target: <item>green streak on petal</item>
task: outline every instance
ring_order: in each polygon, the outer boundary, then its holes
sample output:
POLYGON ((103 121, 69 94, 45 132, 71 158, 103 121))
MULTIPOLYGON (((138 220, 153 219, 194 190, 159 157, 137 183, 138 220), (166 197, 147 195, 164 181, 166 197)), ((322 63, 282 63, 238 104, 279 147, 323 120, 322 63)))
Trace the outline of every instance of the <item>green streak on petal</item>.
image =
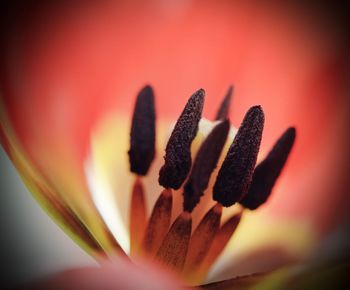
POLYGON ((92 246, 85 242, 76 232, 69 224, 69 223, 62 215, 58 210, 49 200, 48 196, 49 194, 53 198, 54 195, 52 191, 45 183, 45 182, 38 173, 36 173, 34 169, 15 146, 12 144, 14 143, 11 138, 7 138, 8 142, 7 152, 12 161, 20 175, 24 183, 33 196, 41 206, 47 213, 69 236, 82 248, 91 255, 95 255, 96 249, 93 249, 92 246))
MULTIPOLYGON (((234 278, 227 280, 208 284, 201 286, 202 289, 211 290, 228 290, 232 289, 237 290, 245 290, 252 289, 253 286, 255 290, 255 285, 260 285, 260 282, 264 280, 266 276, 270 274, 268 273, 264 273, 262 274, 255 274, 239 277, 234 278)), ((259 288, 260 290, 266 288, 259 288)))
POLYGON ((251 290, 256 290, 267 289, 271 290, 276 289, 281 289, 280 287, 284 284, 291 275, 291 268, 284 268, 277 270, 264 277, 264 279, 263 279, 248 289, 251 290))
POLYGON ((26 155, 11 126, 3 106, 1 106, 0 114, 1 128, 1 141, 3 146, 30 192, 40 205, 57 224, 82 248, 88 253, 95 257, 100 256, 104 249, 107 252, 121 252, 120 247, 107 231, 106 227, 96 210, 88 199, 88 193, 81 193, 80 197, 85 194, 84 199, 80 201, 79 212, 76 207, 72 207, 73 204, 65 202, 62 197, 76 194, 76 192, 60 192, 49 180, 47 176, 40 173, 35 166, 26 155), (60 210, 63 209, 64 215, 60 210), (73 224, 80 226, 71 226, 73 224))

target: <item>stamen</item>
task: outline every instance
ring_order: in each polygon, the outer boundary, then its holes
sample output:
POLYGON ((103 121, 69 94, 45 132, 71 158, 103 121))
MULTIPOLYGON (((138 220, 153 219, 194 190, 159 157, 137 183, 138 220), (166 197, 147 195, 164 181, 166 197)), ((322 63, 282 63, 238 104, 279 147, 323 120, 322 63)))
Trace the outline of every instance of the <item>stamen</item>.
POLYGON ((255 166, 261 140, 264 122, 264 114, 260 106, 254 106, 247 112, 230 148, 219 172, 213 190, 213 199, 226 207, 228 207, 240 200, 246 195, 252 180, 253 171, 255 166))
POLYGON ((208 211, 199 224, 192 235, 189 246, 188 255, 186 261, 184 272, 192 282, 195 277, 192 272, 194 270, 200 265, 208 253, 218 229, 219 230, 222 211, 222 206, 218 203, 208 211))
POLYGON ((248 193, 240 202, 243 206, 249 209, 254 210, 266 202, 270 195, 273 187, 283 168, 287 160, 294 143, 296 134, 295 128, 292 127, 287 129, 284 133, 275 144, 274 146, 267 156, 256 168, 253 175, 253 179, 248 193))
POLYGON ((217 232, 209 250, 208 251, 206 256, 201 264, 197 268, 193 274, 199 281, 204 278, 211 267, 223 251, 230 240, 232 236, 236 230, 241 220, 242 212, 234 215, 225 222, 220 228, 217 232))
POLYGON ((153 160, 155 155, 155 111, 154 96, 152 88, 149 86, 145 86, 140 92, 137 98, 132 119, 132 126, 130 136, 131 143, 129 152, 130 170, 138 175, 146 175, 153 160))
POLYGON ((178 217, 172 225, 169 231, 164 239, 158 252, 156 256, 157 261, 180 273, 182 271, 188 250, 188 246, 191 234, 192 224, 192 218, 189 212, 182 212, 178 217))
POLYGON ((172 191, 169 189, 165 189, 161 194, 155 204, 150 218, 147 227, 144 238, 142 244, 142 253, 148 256, 154 256, 158 250, 169 228, 171 219, 172 207, 172 191))
POLYGON ((230 107, 233 91, 233 86, 230 86, 218 110, 216 115, 215 120, 225 120, 227 119, 229 115, 230 107))
POLYGON ((215 127, 208 136, 202 144, 196 156, 190 176, 184 187, 184 211, 192 212, 195 206, 199 203, 200 199, 208 185, 210 177, 217 164, 222 149, 225 144, 229 130, 230 126, 228 119, 215 127))
POLYGON ((191 96, 177 122, 167 144, 166 148, 165 163, 161 169, 159 175, 159 182, 163 187, 168 188, 179 189, 186 178, 188 174, 192 164, 190 148, 191 144, 197 133, 198 128, 198 124, 202 114, 205 93, 203 89, 200 89, 191 96))
POLYGON ((131 254, 150 258, 183 276, 188 282, 198 284, 204 279, 210 268, 225 248, 241 220, 242 211, 234 215, 220 227, 223 206, 227 207, 239 202, 246 208, 255 209, 266 201, 288 157, 295 139, 295 128, 290 128, 282 135, 266 158, 254 170, 261 141, 264 124, 264 114, 260 106, 251 107, 246 114, 220 169, 213 190, 213 199, 218 202, 204 216, 192 235, 192 218, 191 213, 198 203, 208 186, 211 175, 215 168, 227 138, 230 128, 228 117, 233 88, 229 87, 228 91, 216 115, 216 120, 222 120, 210 133, 200 147, 192 167, 191 145, 197 133, 203 109, 205 93, 202 88, 191 96, 176 123, 165 150, 164 163, 159 173, 159 184, 165 188, 157 200, 147 224, 146 223, 146 207, 143 187, 141 181, 141 175, 146 175, 155 154, 155 121, 154 98, 152 88, 147 85, 139 94, 135 105, 131 133, 131 144, 129 154, 131 171, 137 175, 134 185, 130 213, 130 242, 131 254), (184 188, 183 211, 170 226, 172 210, 172 189, 179 189, 191 171, 184 188))
POLYGON ((140 245, 143 237, 146 226, 146 218, 147 220, 146 207, 143 186, 139 177, 136 177, 133 188, 130 209, 130 254, 133 256, 139 252, 140 245))

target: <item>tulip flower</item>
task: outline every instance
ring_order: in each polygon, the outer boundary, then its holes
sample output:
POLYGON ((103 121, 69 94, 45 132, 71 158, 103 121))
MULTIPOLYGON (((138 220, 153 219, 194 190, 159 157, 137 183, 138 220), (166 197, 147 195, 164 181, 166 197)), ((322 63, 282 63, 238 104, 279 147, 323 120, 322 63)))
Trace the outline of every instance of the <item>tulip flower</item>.
MULTIPOLYGON (((1 143, 29 189, 43 208, 84 250, 102 264, 100 269, 82 269, 46 282, 59 284, 62 279, 72 286, 79 285, 80 273, 90 273, 92 287, 98 288, 98 281, 115 279, 111 285, 128 285, 124 271, 139 277, 139 286, 149 285, 151 277, 164 277, 158 285, 195 286, 226 280, 224 287, 243 284, 248 287, 265 279, 265 273, 306 260, 321 238, 336 225, 346 209, 347 198, 343 193, 345 175, 345 138, 339 138, 344 131, 347 115, 344 65, 338 49, 340 43, 324 30, 321 22, 312 17, 300 15, 301 10, 293 6, 204 1, 172 2, 140 4, 108 1, 103 3, 67 4, 51 3, 19 9, 15 7, 6 23, 8 28, 2 32, 1 61, 1 143), (151 269, 149 278, 140 269, 146 265, 151 269), (229 89, 224 98, 225 90, 233 82, 235 87, 229 89)), ((138 287, 133 280, 129 288, 138 287)))

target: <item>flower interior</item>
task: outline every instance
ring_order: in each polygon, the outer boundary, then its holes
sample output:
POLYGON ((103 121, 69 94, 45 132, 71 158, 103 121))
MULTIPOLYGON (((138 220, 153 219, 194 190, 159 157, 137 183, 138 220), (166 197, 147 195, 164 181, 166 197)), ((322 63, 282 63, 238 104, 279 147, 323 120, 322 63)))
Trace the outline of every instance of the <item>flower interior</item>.
POLYGON ((286 162, 295 140, 295 128, 288 128, 277 141, 265 158, 256 166, 264 125, 264 114, 261 106, 253 106, 247 112, 231 144, 217 173, 211 194, 215 204, 202 218, 196 227, 192 229, 192 215, 204 194, 208 194, 209 181, 217 165, 227 140, 231 126, 228 117, 232 92, 232 88, 229 89, 216 115, 215 126, 207 135, 194 156, 191 151, 191 145, 197 134, 204 104, 205 92, 202 88, 190 97, 174 127, 165 149, 164 163, 159 172, 158 182, 163 189, 153 207, 151 214, 147 216, 145 200, 147 193, 143 183, 155 156, 156 125, 155 102, 153 90, 150 86, 146 86, 138 94, 132 119, 129 156, 130 170, 135 176, 134 180, 129 214, 130 248, 130 259, 147 259, 159 264, 180 276, 189 284, 196 285, 204 281, 211 267, 220 255, 240 224, 243 212, 256 210, 268 200, 274 185, 286 162), (179 194, 179 189, 183 196, 182 211, 175 213, 176 218, 172 223, 173 205, 173 194, 179 194), (221 218, 224 210, 235 205, 240 209, 223 222, 221 218))
MULTIPOLYGON (((106 172, 115 179, 113 170, 101 170, 94 158, 87 161, 92 169, 85 172, 93 203, 88 203, 88 199, 81 195, 77 196, 78 203, 74 204, 63 198, 74 197, 63 193, 47 180, 43 172, 36 172, 34 167, 24 155, 10 128, 4 127, 6 135, 4 147, 16 166, 30 190, 48 212, 84 249, 98 260, 122 255, 137 263, 146 260, 155 263, 177 275, 189 285, 199 285, 205 281, 209 271, 221 255, 244 218, 248 216, 247 212, 256 210, 267 201, 276 182, 286 162, 295 140, 295 128, 289 128, 284 132, 264 159, 256 165, 264 126, 264 114, 261 106, 253 106, 247 112, 238 130, 231 126, 228 118, 232 92, 231 87, 225 96, 213 122, 202 119, 205 91, 201 89, 194 93, 189 99, 172 130, 165 149, 164 163, 158 168, 159 172, 158 180, 149 172, 156 155, 156 120, 154 92, 150 86, 146 86, 138 94, 131 123, 129 155, 129 169, 134 177, 131 186, 131 201, 126 210, 128 212, 130 240, 124 235, 117 233, 111 225, 112 222, 121 224, 123 220, 116 218, 114 209, 100 196, 107 186, 106 172), (160 196, 155 200, 151 213, 148 217, 146 200, 155 194, 160 196), (155 185, 159 183, 161 190, 153 193, 146 185, 146 181, 155 185), (212 206, 202 217, 203 202, 211 199, 212 206), (182 197, 182 208, 178 210, 176 201, 182 197), (199 222, 192 223, 199 216, 199 222), (79 206, 87 211, 79 211, 79 206), (130 251, 125 248, 128 242, 130 251), (236 208, 232 211, 227 208, 236 208)), ((102 159, 110 164, 115 161, 109 153, 117 150, 107 137, 108 148, 101 146, 102 159)), ((124 190, 130 187, 126 184, 131 180, 124 175, 119 175, 118 190, 124 190)), ((116 192, 109 190, 108 196, 117 196, 116 192)), ((125 133, 121 128, 119 132, 112 132, 118 136, 125 133)), ((286 237, 283 242, 297 243, 286 237)), ((118 196, 127 193, 118 191, 118 196)))

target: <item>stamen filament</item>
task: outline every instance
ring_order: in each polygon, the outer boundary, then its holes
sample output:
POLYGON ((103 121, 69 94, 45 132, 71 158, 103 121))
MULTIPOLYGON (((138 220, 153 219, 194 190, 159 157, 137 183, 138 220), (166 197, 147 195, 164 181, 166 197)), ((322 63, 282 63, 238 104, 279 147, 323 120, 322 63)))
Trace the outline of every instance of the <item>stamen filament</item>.
POLYGON ((220 223, 222 212, 222 206, 218 203, 210 209, 203 218, 195 230, 191 238, 189 246, 188 254, 184 270, 184 274, 188 280, 194 283, 201 281, 197 281, 195 273, 197 268, 202 262, 206 256, 211 246, 216 234, 220 227, 220 223))
POLYGON ((190 213, 186 212, 182 212, 177 218, 172 225, 169 231, 165 237, 157 253, 156 257, 156 261, 170 268, 179 273, 182 271, 185 261, 188 249, 191 234, 192 226, 192 218, 190 213))
POLYGON ((158 250, 163 240, 169 229, 170 225, 172 209, 172 193, 171 189, 164 189, 155 204, 147 226, 143 240, 141 250, 141 254, 149 256, 154 256, 158 250))
POLYGON ((199 281, 200 280, 204 279, 207 273, 211 267, 223 251, 230 240, 232 236, 236 230, 241 220, 242 212, 234 215, 225 222, 220 228, 217 232, 215 237, 212 242, 210 249, 209 248, 208 253, 201 264, 196 271, 195 275, 199 281))
POLYGON ((134 182, 132 193, 130 211, 130 252, 131 256, 135 256, 139 252, 146 225, 147 216, 143 185, 142 184, 141 179, 138 175, 134 182))

